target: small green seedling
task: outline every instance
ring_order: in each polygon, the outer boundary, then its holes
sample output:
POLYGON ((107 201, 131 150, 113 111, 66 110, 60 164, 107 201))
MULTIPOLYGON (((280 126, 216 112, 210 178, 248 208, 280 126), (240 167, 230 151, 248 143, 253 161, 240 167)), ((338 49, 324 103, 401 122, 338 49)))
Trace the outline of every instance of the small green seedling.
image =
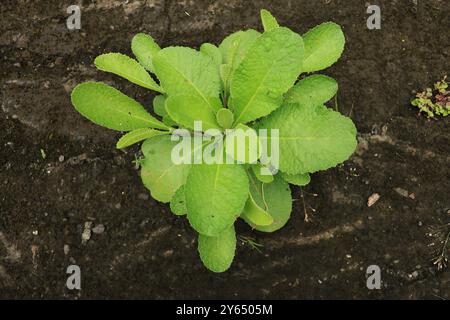
MULTIPOLYGON (((177 46, 162 48, 149 35, 139 34, 132 39, 132 50, 137 60, 118 53, 108 53, 95 58, 95 65, 101 70, 118 75, 138 85, 158 93, 153 102, 153 109, 157 117, 149 114, 140 103, 104 83, 90 82, 80 84, 72 91, 72 102, 78 112, 95 123, 114 130, 128 132, 117 142, 117 148, 124 148, 142 141, 143 159, 139 161, 142 180, 154 199, 170 205, 171 211, 178 216, 186 216, 191 226, 199 233, 198 248, 201 260, 210 271, 223 272, 229 268, 234 258, 236 246, 235 222, 239 217, 259 232, 274 232, 283 227, 291 216, 292 198, 289 184, 303 186, 309 183, 311 173, 332 168, 348 159, 356 147, 356 129, 352 120, 323 105, 335 96, 338 86, 334 79, 320 74, 307 75, 300 79, 301 74, 323 70, 336 62, 344 51, 345 37, 339 25, 330 22, 319 25, 302 36, 279 24, 267 10, 261 10, 264 32, 251 29, 234 33, 224 39, 218 47, 208 43, 201 45, 200 50, 177 46), (260 152, 254 157, 247 153, 240 157, 227 151, 225 156, 240 160, 235 163, 174 163, 172 153, 177 144, 174 133, 181 128, 186 129, 189 135, 196 136, 195 124, 200 120, 205 130, 213 129, 220 132, 243 128, 257 133, 256 140, 259 146, 270 140, 279 142, 279 163, 276 170, 263 161, 260 152), (277 135, 259 136, 261 130, 276 131, 277 135)), ((193 146, 194 151, 210 147, 208 143, 193 146)), ((184 157, 193 156, 189 151, 184 157)))
POLYGON ((434 91, 432 88, 428 88, 424 91, 417 93, 415 99, 411 101, 411 104, 419 109, 419 114, 423 113, 429 118, 435 118, 439 116, 445 117, 450 115, 450 92, 448 89, 449 86, 447 80, 447 75, 442 80, 434 84, 434 91))

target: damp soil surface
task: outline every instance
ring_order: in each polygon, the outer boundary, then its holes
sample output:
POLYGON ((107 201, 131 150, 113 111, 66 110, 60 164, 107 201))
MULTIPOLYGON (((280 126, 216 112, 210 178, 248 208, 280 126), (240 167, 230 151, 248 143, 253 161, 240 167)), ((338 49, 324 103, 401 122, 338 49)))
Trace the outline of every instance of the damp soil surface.
POLYGON ((357 298, 380 299, 450 299, 450 271, 438 271, 434 261, 445 248, 442 243, 450 221, 450 136, 449 119, 429 121, 408 105, 414 91, 429 86, 450 72, 450 5, 444 0, 412 1, 374 1, 381 6, 382 19, 381 30, 369 30, 366 25, 366 2, 357 0, 231 1, 111 0, 81 1, 81 30, 69 31, 66 26, 67 8, 74 1, 45 1, 5 0, 0 7, 0 298, 52 298, 75 299, 106 298, 227 298, 346 299, 357 298), (93 79, 108 82, 145 105, 150 106, 152 94, 117 77, 95 70, 93 60, 98 55, 109 51, 130 54, 130 40, 137 32, 147 32, 156 38, 162 46, 181 45, 197 47, 204 42, 218 43, 229 33, 246 28, 261 28, 258 13, 261 8, 271 9, 281 24, 301 33, 322 22, 332 20, 342 25, 348 43, 342 60, 324 72, 338 80, 340 87, 337 102, 338 110, 354 119, 359 132, 357 152, 345 163, 334 169, 312 175, 312 183, 302 190, 293 187, 294 207, 291 220, 285 228, 273 234, 254 233, 243 222, 236 223, 239 236, 250 237, 263 246, 257 251, 245 241, 239 240, 235 261, 227 273, 219 274, 210 273, 201 265, 196 248, 196 235, 185 219, 172 215, 167 206, 152 199, 142 184, 133 161, 140 150, 136 146, 123 152, 114 148, 120 133, 101 128, 87 121, 74 111, 69 96, 74 84, 93 79), (67 267, 73 264, 81 266, 82 290, 66 289, 67 267), (366 270, 372 264, 380 267, 382 284, 380 289, 369 290, 366 285, 366 270), (380 199, 369 208, 366 201, 376 192, 380 199))

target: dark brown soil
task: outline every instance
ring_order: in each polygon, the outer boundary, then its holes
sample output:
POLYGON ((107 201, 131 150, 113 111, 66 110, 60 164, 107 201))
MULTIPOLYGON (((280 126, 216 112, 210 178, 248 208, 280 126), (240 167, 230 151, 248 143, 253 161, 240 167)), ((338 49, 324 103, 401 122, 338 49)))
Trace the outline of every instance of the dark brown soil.
POLYGON ((408 105, 413 90, 422 89, 450 72, 450 5, 444 0, 412 1, 375 1, 382 9, 382 29, 373 31, 366 29, 366 4, 360 0, 276 1, 172 1, 154 0, 125 2, 116 0, 82 1, 82 30, 69 32, 66 27, 66 9, 73 1, 7 1, 0 6, 1 98, 0 129, 0 298, 283 298, 294 299, 353 298, 450 299, 450 271, 438 271, 432 262, 440 240, 429 235, 430 230, 449 223, 450 191, 450 139, 449 118, 429 122, 408 105), (295 204, 292 219, 283 230, 269 235, 253 232, 243 223, 238 224, 238 234, 254 237, 263 246, 261 253, 240 242, 235 261, 229 272, 217 275, 207 271, 202 265, 196 251, 196 236, 185 219, 173 216, 167 206, 150 199, 132 163, 139 148, 131 148, 125 153, 114 149, 119 134, 93 125, 75 112, 68 95, 76 83, 93 79, 106 81, 149 106, 151 94, 116 77, 96 71, 92 64, 94 57, 109 50, 130 54, 130 39, 139 31, 149 32, 163 45, 187 45, 197 47, 204 42, 219 43, 228 33, 245 28, 260 28, 258 12, 263 7, 271 10, 283 25, 302 33, 318 23, 332 20, 342 25, 347 39, 346 51, 341 61, 325 72, 340 81, 339 110, 353 118, 360 132, 358 153, 340 167, 313 175, 313 182, 304 190, 306 209, 312 222, 304 222, 304 211, 299 189, 294 189, 295 204), (66 267, 71 264, 80 265, 82 273, 82 291, 69 291, 66 287, 66 267), (381 290, 368 290, 366 286, 366 268, 373 264, 381 266, 383 286, 381 290), (83 245, 81 235, 86 221, 106 226, 105 233, 95 234, 83 245), (367 207, 367 197, 376 192, 382 197, 373 207, 367 207), (414 199, 400 195, 394 188, 402 188, 414 194, 414 199))

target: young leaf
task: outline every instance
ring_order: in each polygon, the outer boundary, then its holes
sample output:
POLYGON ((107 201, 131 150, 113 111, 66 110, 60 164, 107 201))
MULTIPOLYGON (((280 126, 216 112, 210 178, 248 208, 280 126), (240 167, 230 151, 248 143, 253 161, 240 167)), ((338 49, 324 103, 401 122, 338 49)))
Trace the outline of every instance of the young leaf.
POLYGON ((264 29, 265 32, 270 31, 274 29, 279 27, 279 25, 277 21, 273 16, 268 10, 262 9, 260 12, 262 22, 264 29))
POLYGON ((269 114, 280 106, 282 102, 283 96, 292 86, 295 82, 301 71, 303 58, 303 42, 301 37, 297 34, 286 28, 277 28, 263 34, 256 40, 241 63, 236 70, 231 81, 231 96, 233 100, 233 106, 235 117, 235 124, 240 123, 246 123, 252 121, 269 114))
POLYGON ((218 164, 209 165, 205 164, 193 165, 187 180, 185 187, 186 204, 187 204, 189 222, 196 231, 207 236, 217 236, 222 232, 231 226, 242 211, 248 196, 248 179, 244 168, 238 165, 218 164))
POLYGON ((174 194, 181 186, 185 184, 190 167, 188 164, 174 164, 171 157, 172 149, 178 142, 171 141, 170 136, 162 135, 146 140, 142 146, 142 151, 145 157, 142 163, 141 173, 141 177, 144 184, 150 191, 153 198, 164 203, 170 202, 174 194))
POLYGON ((244 58, 247 52, 257 38, 261 35, 258 31, 251 29, 244 31, 239 31, 230 35, 223 40, 219 47, 222 57, 223 64, 227 66, 226 68, 222 67, 220 72, 224 83, 224 87, 226 92, 228 92, 230 88, 230 83, 232 76, 237 68, 244 58))
POLYGON ((112 73, 120 76, 140 86, 162 93, 163 91, 162 89, 140 64, 135 60, 125 55, 118 53, 107 53, 99 56, 95 59, 94 63, 98 69, 103 71, 112 73))
POLYGON ((152 128, 166 130, 171 129, 146 112, 143 106, 133 99, 125 95, 116 89, 109 86, 103 83, 97 82, 86 82, 76 86, 72 92, 71 97, 72 103, 78 112, 96 124, 115 130, 122 131, 130 131, 141 128, 152 128))
POLYGON ((305 55, 303 70, 305 72, 312 72, 321 70, 329 67, 339 59, 344 49, 345 43, 345 37, 340 26, 332 22, 328 22, 319 25, 310 30, 304 35, 305 55))
POLYGON ((217 112, 216 116, 217 122, 222 128, 227 129, 231 128, 232 124, 234 120, 234 116, 232 112, 228 109, 226 108, 222 108, 217 112))
POLYGON ((271 225, 274 221, 271 215, 265 211, 265 210, 258 206, 253 198, 251 192, 241 215, 241 218, 245 220, 247 223, 260 226, 267 226, 271 225))
POLYGON ((219 49, 215 45, 208 43, 203 43, 200 48, 200 52, 206 55, 211 58, 219 68, 222 63, 222 55, 219 49))
POLYGON ((259 208, 269 214, 273 219, 273 223, 267 226, 258 225, 249 220, 244 218, 249 225, 258 231, 267 232, 273 232, 283 227, 287 222, 289 220, 292 209, 292 201, 291 192, 288 184, 279 177, 275 177, 273 182, 269 184, 262 183, 255 178, 252 174, 249 174, 250 186, 250 192, 254 201, 259 208))
POLYGON ((300 81, 292 88, 288 92, 285 97, 284 104, 297 103, 301 103, 305 101, 310 101, 314 106, 318 105, 322 105, 336 95, 338 88, 338 84, 334 79, 324 75, 320 75, 312 75, 305 78, 300 81))
POLYGON ((121 137, 117 143, 116 146, 117 149, 122 149, 149 138, 160 135, 168 134, 171 132, 167 131, 161 131, 148 128, 140 128, 142 129, 137 129, 130 132, 121 137))
POLYGON ((166 109, 165 110, 165 105, 166 97, 163 95, 157 95, 153 100, 153 109, 155 113, 161 117, 164 117, 168 115, 166 109))
POLYGON ((200 257, 205 266, 210 270, 217 273, 223 272, 229 269, 234 258, 236 246, 236 238, 234 226, 231 226, 216 237, 210 237, 205 235, 199 234, 198 243, 198 249, 200 257))
POLYGON ((314 107, 312 104, 305 103, 299 104, 293 104, 285 105, 269 116, 261 121, 258 125, 259 128, 274 129, 279 129, 279 150, 280 154, 279 163, 279 169, 283 172, 290 174, 295 174, 313 172, 330 168, 348 159, 354 151, 356 147, 356 129, 351 119, 342 115, 323 106, 314 107))
POLYGON ((175 193, 170 202, 170 206, 171 210, 175 215, 179 215, 179 216, 187 214, 187 210, 185 197, 184 186, 181 186, 175 193))
POLYGON ((211 100, 211 98, 219 98, 221 87, 221 82, 218 69, 214 63, 210 58, 199 52, 189 48, 183 47, 169 47, 163 49, 154 57, 153 62, 157 76, 160 80, 161 84, 168 96, 185 95, 196 96, 204 100, 213 109, 218 108, 211 100))
POLYGON ((166 101, 166 109, 170 118, 179 124, 190 129, 194 129, 194 121, 202 121, 202 126, 203 130, 207 130, 213 128, 219 129, 220 127, 217 123, 214 109, 211 109, 211 106, 198 96, 180 95, 173 96, 169 96, 166 101))
POLYGON ((293 175, 284 173, 281 173, 281 177, 287 182, 298 186, 305 186, 309 184, 311 180, 310 176, 308 173, 302 174, 297 174, 293 175))
POLYGON ((134 36, 132 40, 131 47, 133 53, 136 57, 140 64, 146 69, 154 73, 154 70, 152 60, 155 55, 161 50, 160 46, 158 45, 152 37, 143 33, 139 33, 134 36))
POLYGON ((261 164, 258 163, 251 166, 252 171, 256 178, 261 182, 265 183, 269 183, 273 182, 274 178, 274 176, 272 175, 262 174, 261 171, 262 167, 261 164))

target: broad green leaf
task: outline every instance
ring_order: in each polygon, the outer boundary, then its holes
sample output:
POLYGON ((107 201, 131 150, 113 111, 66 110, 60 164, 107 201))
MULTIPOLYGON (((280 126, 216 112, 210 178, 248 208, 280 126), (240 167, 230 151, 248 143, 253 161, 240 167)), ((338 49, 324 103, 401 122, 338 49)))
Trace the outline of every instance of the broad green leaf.
POLYGON ((301 37, 297 34, 286 28, 277 28, 263 34, 256 40, 241 63, 236 70, 231 81, 231 96, 233 100, 233 106, 235 117, 235 124, 240 123, 246 123, 252 121, 269 114, 280 106, 282 102, 284 94, 293 86, 301 71, 303 58, 303 42, 301 37))
POLYGON ((161 117, 164 117, 168 115, 166 109, 165 110, 165 105, 166 97, 163 95, 157 95, 153 100, 153 109, 155 113, 161 117))
POLYGON ((116 148, 118 149, 122 149, 149 138, 156 136, 161 135, 169 134, 171 132, 167 131, 162 131, 156 130, 149 128, 141 128, 132 131, 128 133, 121 137, 117 143, 116 148))
POLYGON ((215 112, 208 103, 204 100, 197 96, 179 95, 169 96, 166 101, 166 110, 171 119, 183 126, 194 130, 194 121, 202 121, 202 129, 207 130, 213 128, 219 129, 221 127, 217 124, 215 112))
MULTIPOLYGON (((330 168, 348 159, 354 151, 356 147, 356 129, 351 119, 342 115, 323 106, 314 107, 312 104, 304 103, 293 104, 285 105, 263 120, 258 125, 259 128, 273 129, 279 129, 279 169, 288 174, 295 174, 313 172, 330 168)), ((270 137, 267 145, 271 144, 270 137)))
POLYGON ((201 234, 209 236, 217 236, 232 225, 241 212, 248 197, 248 179, 245 170, 242 166, 230 164, 214 164, 212 165, 203 164, 199 165, 193 165, 189 174, 185 187, 185 193, 188 212, 188 218, 193 228, 201 234))
POLYGON ((269 174, 265 174, 268 170, 264 170, 264 175, 262 172, 261 172, 263 168, 261 164, 258 163, 251 166, 252 171, 256 178, 261 182, 265 183, 269 183, 273 182, 274 178, 274 176, 269 174))
POLYGON ((293 175, 284 173, 282 171, 281 176, 286 182, 299 186, 305 186, 309 184, 311 180, 310 176, 308 173, 302 174, 297 174, 293 175))
POLYGON ((226 108, 222 108, 217 112, 216 116, 217 122, 222 128, 226 129, 231 128, 232 125, 234 120, 234 116, 232 112, 228 109, 226 108))
POLYGON ((107 53, 99 56, 95 59, 94 63, 98 69, 103 71, 112 73, 120 76, 140 86, 162 93, 163 91, 162 89, 141 65, 135 60, 125 55, 118 53, 107 53))
POLYGON ((261 152, 260 142, 257 133, 254 129, 242 124, 238 124, 234 129, 227 130, 225 140, 226 153, 231 159, 235 160, 238 164, 251 163, 249 164, 255 163, 259 159, 261 152))
POLYGON ((231 226, 216 237, 211 237, 200 234, 198 238, 198 249, 200 257, 205 266, 210 270, 217 273, 223 272, 229 269, 234 258, 236 246, 236 238, 234 226, 231 226))
POLYGON ((162 49, 154 58, 153 62, 155 70, 163 88, 169 96, 186 95, 195 96, 202 99, 213 109, 218 110, 217 105, 215 100, 219 100, 221 89, 221 82, 218 68, 210 58, 195 50, 184 47, 170 47, 162 49))
POLYGON ((288 92, 285 97, 284 104, 295 103, 301 103, 306 100, 309 100, 314 106, 323 104, 328 101, 334 96, 336 95, 338 88, 338 84, 334 79, 324 75, 312 75, 305 78, 300 81, 292 88, 288 92))
POLYGON ((171 137, 166 135, 162 135, 146 140, 142 146, 142 151, 145 157, 141 165, 141 177, 144 184, 150 191, 153 198, 164 203, 170 202, 176 191, 186 182, 186 178, 190 169, 190 165, 186 164, 174 164, 171 157, 172 149, 178 142, 171 141, 171 137))
POLYGON ((154 69, 152 61, 153 57, 162 49, 160 47, 151 36, 143 33, 139 33, 134 36, 132 40, 131 47, 133 53, 136 57, 140 64, 146 69, 154 73, 154 69))
POLYGON ((181 186, 175 193, 170 202, 170 206, 171 210, 175 215, 179 215, 179 216, 187 214, 187 210, 185 197, 184 186, 181 186))
POLYGON ((242 61, 247 53, 249 49, 255 41, 261 34, 258 31, 251 29, 244 31, 239 31, 230 35, 223 40, 219 47, 220 52, 221 50, 223 64, 227 66, 226 68, 222 67, 220 72, 223 80, 225 91, 228 92, 230 88, 230 82, 234 73, 236 69, 242 61))
POLYGON ((345 44, 345 37, 340 26, 332 22, 328 22, 319 25, 307 32, 304 36, 305 54, 303 70, 305 72, 312 72, 321 70, 329 67, 335 63, 340 57, 343 52, 345 44))
POLYGON ((130 131, 141 128, 152 128, 166 130, 171 129, 147 113, 141 104, 112 87, 100 82, 86 82, 76 86, 72 92, 71 97, 72 103, 77 111, 96 124, 112 129, 120 131, 130 131))
POLYGON ((255 178, 253 174, 249 174, 250 188, 250 192, 255 203, 259 208, 269 214, 273 219, 273 223, 267 226, 258 225, 244 218, 254 229, 264 232, 273 232, 283 227, 287 222, 289 220, 292 209, 292 201, 291 192, 288 184, 279 177, 275 176, 274 181, 268 184, 262 183, 255 178))
POLYGON ((273 16, 268 10, 262 9, 260 12, 262 22, 264 29, 265 32, 270 31, 274 29, 279 27, 279 25, 277 21, 273 16))
POLYGON ((222 55, 219 49, 215 45, 208 43, 203 43, 200 48, 200 52, 210 57, 219 68, 222 63, 222 55))
POLYGON ((271 215, 262 208, 258 206, 253 198, 251 192, 250 194, 243 211, 240 217, 250 224, 261 226, 267 226, 272 225, 274 221, 271 215))

